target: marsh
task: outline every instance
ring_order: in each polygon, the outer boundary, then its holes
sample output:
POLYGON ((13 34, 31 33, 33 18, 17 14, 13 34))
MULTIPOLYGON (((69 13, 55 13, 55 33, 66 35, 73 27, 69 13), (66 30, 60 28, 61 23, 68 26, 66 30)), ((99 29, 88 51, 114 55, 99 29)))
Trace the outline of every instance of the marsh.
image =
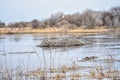
MULTIPOLYGON (((1 68, 0 78, 3 79, 2 72, 3 74, 6 70, 11 71, 12 71, 11 74, 14 75, 18 72, 19 74, 21 71, 22 77, 28 72, 36 71, 38 69, 47 73, 47 78, 49 78, 51 76, 52 79, 54 75, 61 76, 56 74, 63 73, 62 71, 63 69, 67 77, 61 77, 63 78, 70 79, 70 75, 73 75, 75 72, 77 76, 79 72, 82 75, 83 76, 78 78, 83 80, 87 77, 88 79, 88 76, 84 76, 87 75, 89 75, 90 72, 99 68, 101 70, 102 68, 102 72, 105 73, 106 71, 113 70, 118 72, 118 76, 116 77, 120 76, 120 59, 120 39, 117 37, 111 35, 103 34, 86 35, 72 34, 62 36, 56 35, 44 34, 46 35, 38 34, 9 34, 11 35, 5 34, 1 34, 0 37, 0 70, 1 68), (36 45, 40 44, 44 38, 48 38, 55 37, 59 38, 64 37, 79 36, 79 40, 84 41, 85 45, 77 47, 74 46, 70 47, 61 47, 57 48, 49 47, 50 48, 37 47, 36 45), (98 57, 92 60, 82 61, 82 59, 87 57, 91 57, 92 56, 98 57), (76 65, 77 67, 77 68, 75 67, 76 65)), ((102 77, 103 79, 108 77, 102 77)), ((11 79, 15 79, 14 77, 11 79)))

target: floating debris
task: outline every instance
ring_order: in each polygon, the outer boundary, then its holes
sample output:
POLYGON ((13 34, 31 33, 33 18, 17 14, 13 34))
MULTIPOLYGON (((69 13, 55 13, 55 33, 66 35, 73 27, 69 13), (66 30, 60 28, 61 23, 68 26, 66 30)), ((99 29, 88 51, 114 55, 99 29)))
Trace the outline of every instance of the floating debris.
POLYGON ((92 60, 97 58, 99 57, 93 56, 89 56, 91 57, 86 57, 82 59, 85 61, 87 61, 92 60))
POLYGON ((30 51, 32 52, 11 52, 8 54, 22 54, 33 53, 37 53, 34 51, 30 51))

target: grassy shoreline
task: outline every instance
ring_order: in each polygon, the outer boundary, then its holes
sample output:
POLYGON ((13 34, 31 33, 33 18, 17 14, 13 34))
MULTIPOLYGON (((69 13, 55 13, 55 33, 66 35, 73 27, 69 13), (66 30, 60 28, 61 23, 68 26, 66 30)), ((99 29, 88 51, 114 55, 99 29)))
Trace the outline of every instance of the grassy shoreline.
MULTIPOLYGON (((96 33, 107 32, 111 30, 115 30, 113 29, 83 29, 79 28, 75 29, 69 29, 65 30, 61 28, 57 28, 53 27, 54 28, 47 28, 37 29, 23 28, 0 28, 0 34, 21 34, 34 33, 62 33, 66 32, 71 33, 96 33)), ((119 28, 119 30, 120 30, 120 29, 119 28)))

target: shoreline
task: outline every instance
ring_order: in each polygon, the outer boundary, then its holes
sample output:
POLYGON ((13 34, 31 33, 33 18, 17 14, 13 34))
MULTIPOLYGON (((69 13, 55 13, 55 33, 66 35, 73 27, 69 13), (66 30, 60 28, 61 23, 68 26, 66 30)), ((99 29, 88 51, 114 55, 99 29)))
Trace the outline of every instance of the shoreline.
POLYGON ((120 29, 83 29, 79 28, 75 29, 71 29, 65 30, 61 28, 57 28, 53 27, 54 28, 46 28, 36 29, 22 28, 0 28, 0 34, 29 34, 42 33, 99 33, 112 31, 116 30, 120 30, 120 29))

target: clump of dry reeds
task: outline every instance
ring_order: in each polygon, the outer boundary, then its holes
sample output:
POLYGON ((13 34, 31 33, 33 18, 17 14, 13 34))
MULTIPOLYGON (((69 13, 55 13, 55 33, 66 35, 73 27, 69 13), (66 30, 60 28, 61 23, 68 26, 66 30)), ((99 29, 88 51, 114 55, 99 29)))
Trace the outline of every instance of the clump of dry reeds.
POLYGON ((39 45, 37 46, 40 47, 63 47, 76 46, 80 46, 85 44, 77 39, 65 38, 63 39, 56 39, 52 40, 54 39, 50 40, 46 39, 44 40, 43 38, 43 42, 39 45))
POLYGON ((56 80, 60 80, 67 77, 66 76, 65 74, 56 74, 55 77, 56 80))

